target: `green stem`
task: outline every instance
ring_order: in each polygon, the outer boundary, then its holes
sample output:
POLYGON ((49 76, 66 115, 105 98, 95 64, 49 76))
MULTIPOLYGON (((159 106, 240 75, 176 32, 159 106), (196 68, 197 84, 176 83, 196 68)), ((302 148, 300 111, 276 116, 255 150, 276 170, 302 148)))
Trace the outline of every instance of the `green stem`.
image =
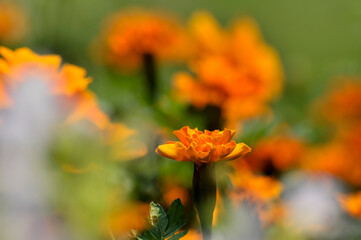
POLYGON ((207 119, 206 122, 206 129, 211 130, 209 131, 218 130, 222 130, 223 123, 222 118, 222 112, 220 107, 219 106, 209 105, 205 108, 205 115, 207 119))
POLYGON ((143 65, 146 82, 148 88, 149 98, 150 102, 153 103, 156 99, 157 82, 156 65, 155 58, 153 54, 147 53, 143 55, 143 65))
POLYGON ((215 208, 216 198, 216 191, 215 168, 215 164, 206 164, 198 165, 194 162, 193 185, 193 189, 194 201, 198 214, 200 221, 203 236, 203 240, 210 240, 211 238, 212 231, 213 213, 215 208))

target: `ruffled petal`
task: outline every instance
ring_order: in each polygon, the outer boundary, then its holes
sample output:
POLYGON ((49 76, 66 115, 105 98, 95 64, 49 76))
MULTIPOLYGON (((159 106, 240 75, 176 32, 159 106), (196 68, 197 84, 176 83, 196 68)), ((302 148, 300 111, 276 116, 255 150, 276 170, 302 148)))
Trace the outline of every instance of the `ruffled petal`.
POLYGON ((220 139, 219 140, 218 144, 225 144, 231 141, 231 140, 235 134, 236 132, 235 130, 231 130, 226 128, 222 131, 222 135, 220 139))
POLYGON ((211 160, 212 162, 216 162, 222 160, 223 160, 223 158, 233 152, 236 147, 237 143, 236 145, 235 141, 232 141, 226 144, 221 145, 217 145, 216 148, 214 155, 213 153, 213 158, 211 160))
POLYGON ((191 134, 194 132, 190 132, 190 128, 187 126, 185 127, 184 127, 179 130, 174 131, 173 133, 177 136, 180 141, 181 142, 187 147, 189 147, 192 140, 191 134))
POLYGON ((233 151, 228 155, 223 158, 222 160, 233 160, 237 158, 240 158, 244 156, 251 151, 251 148, 245 144, 244 143, 241 143, 237 144, 233 151))

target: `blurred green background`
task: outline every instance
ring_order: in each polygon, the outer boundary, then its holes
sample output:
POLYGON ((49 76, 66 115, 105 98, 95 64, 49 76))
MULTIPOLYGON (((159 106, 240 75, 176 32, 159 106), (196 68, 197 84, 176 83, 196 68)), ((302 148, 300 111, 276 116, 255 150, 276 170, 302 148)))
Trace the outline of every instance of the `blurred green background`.
MULTIPOLYGON (((18 0, 29 13, 31 28, 25 42, 18 43, 42 51, 46 51, 60 54, 65 61, 84 66, 95 80, 91 87, 97 94, 99 98, 113 104, 120 104, 126 97, 119 93, 114 96, 111 92, 121 88, 123 84, 135 85, 130 87, 136 93, 142 91, 137 81, 130 81, 138 77, 126 75, 121 83, 111 80, 116 76, 103 71, 92 62, 89 53, 89 44, 99 33, 104 19, 112 12, 129 7, 144 7, 154 9, 162 9, 171 11, 185 23, 191 14, 196 10, 205 9, 211 11, 225 27, 234 17, 248 15, 254 17, 259 24, 266 41, 277 49, 281 57, 285 72, 286 79, 286 89, 281 100, 282 104, 278 104, 275 110, 286 114, 281 115, 285 120, 297 123, 304 122, 308 104, 324 90, 333 77, 340 75, 360 76, 361 44, 361 2, 357 0, 310 0, 300 1, 278 0, 271 1, 247 0, 220 1, 210 0, 206 1, 196 0, 175 1, 161 0, 147 0, 129 1, 109 0, 105 1, 87 0, 18 0)), ((167 90, 173 69, 162 68, 160 76, 167 90)))
MULTIPOLYGON (((160 186, 167 175, 176 178, 186 187, 190 188, 193 165, 157 158, 153 150, 163 139, 154 139, 154 129, 164 128, 177 129, 186 125, 202 128, 204 124, 204 116, 186 111, 185 107, 173 101, 169 95, 171 88, 171 77, 178 70, 187 68, 187 64, 159 65, 159 105, 151 107, 145 99, 146 91, 142 72, 120 73, 111 68, 99 65, 93 58, 91 52, 91 44, 101 31, 104 21, 111 13, 130 7, 138 7, 169 11, 179 18, 184 25, 195 10, 209 10, 223 26, 227 27, 236 16, 252 16, 258 23, 266 42, 275 48, 280 55, 285 74, 283 95, 273 103, 274 119, 266 124, 262 121, 254 120, 247 123, 241 139, 252 147, 257 140, 271 130, 270 125, 275 126, 281 123, 287 123, 293 132, 310 142, 318 142, 326 138, 330 129, 325 126, 317 125, 311 115, 312 105, 332 83, 337 76, 361 76, 361 0, 305 0, 301 1, 283 0, 264 1, 256 0, 233 0, 229 1, 203 0, 185 0, 181 1, 159 0, 140 0, 136 1, 112 0, 11 0, 4 2, 17 3, 27 12, 29 28, 26 36, 23 40, 7 47, 14 48, 24 46, 29 47, 39 53, 52 53, 62 55, 63 61, 84 67, 94 80, 90 87, 96 94, 103 110, 109 114, 114 121, 121 121, 140 132, 142 140, 148 145, 150 154, 145 158, 133 162, 117 163, 109 163, 109 172, 90 174, 82 176, 59 173, 60 191, 68 195, 73 194, 73 199, 57 199, 65 212, 81 218, 73 218, 74 222, 90 221, 84 228, 95 227, 98 222, 92 222, 92 217, 104 214, 103 203, 107 201, 108 194, 113 185, 125 192, 135 199, 147 202, 160 199, 160 186), (94 188, 103 189, 104 192, 95 192, 94 188), (82 213, 88 211, 88 215, 82 213)), ((85 148, 73 143, 83 142, 70 134, 65 138, 57 139, 58 149, 54 154, 56 158, 69 158, 100 159, 104 149, 95 147, 99 144, 85 142, 85 148), (85 149, 91 145, 93 151, 81 151, 78 156, 77 148, 85 149)))

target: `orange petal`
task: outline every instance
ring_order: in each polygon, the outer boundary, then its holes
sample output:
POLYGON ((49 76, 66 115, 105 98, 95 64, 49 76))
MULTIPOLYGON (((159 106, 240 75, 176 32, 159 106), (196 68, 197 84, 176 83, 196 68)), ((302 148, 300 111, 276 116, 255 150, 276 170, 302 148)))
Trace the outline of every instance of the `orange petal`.
POLYGON ((234 150, 228 155, 221 160, 233 160, 237 158, 240 158, 244 156, 251 151, 251 148, 245 144, 244 143, 241 143, 237 144, 234 150))
POLYGON ((235 142, 236 141, 231 141, 230 143, 219 145, 216 146, 215 155, 214 153, 212 161, 216 162, 222 160, 223 160, 223 158, 233 152, 237 145, 235 142))
POLYGON ((75 109, 68 118, 67 121, 71 123, 86 119, 90 121, 100 128, 103 129, 107 127, 109 123, 109 119, 107 115, 100 109, 97 103, 95 95, 91 92, 90 91, 86 91, 80 94, 79 94, 76 105, 75 109))
POLYGON ((6 107, 10 105, 11 104, 11 100, 8 94, 5 89, 4 85, 0 80, 0 109, 4 107, 6 107))
POLYGON ((235 134, 237 132, 234 130, 232 130, 225 128, 222 133, 223 133, 223 134, 218 143, 221 144, 225 144, 231 141, 231 140, 235 134))
POLYGON ((173 132, 178 138, 185 146, 189 147, 189 146, 191 142, 192 141, 191 136, 189 132, 190 129, 187 125, 186 127, 184 127, 179 130, 173 132))
POLYGON ((58 93, 69 94, 69 95, 86 90, 88 85, 91 81, 91 78, 87 78, 85 69, 71 64, 64 64, 60 71, 61 77, 62 75, 61 79, 55 89, 55 92, 58 93))
POLYGON ((179 153, 179 149, 185 149, 184 145, 182 143, 176 142, 174 143, 169 143, 158 146, 157 150, 156 148, 156 153, 163 157, 164 157, 180 161, 186 161, 184 157, 180 154, 179 153))

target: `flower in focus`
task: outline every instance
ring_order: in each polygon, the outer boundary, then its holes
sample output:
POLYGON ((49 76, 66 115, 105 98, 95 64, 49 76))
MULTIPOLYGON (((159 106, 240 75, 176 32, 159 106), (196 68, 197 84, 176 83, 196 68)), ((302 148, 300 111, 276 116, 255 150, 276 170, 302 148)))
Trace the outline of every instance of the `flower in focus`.
POLYGON ((339 198, 339 202, 342 208, 351 215, 357 218, 361 219, 361 192, 359 192, 349 195, 341 195, 339 198))
POLYGON ((235 140, 231 140, 235 133, 234 130, 225 129, 222 131, 217 130, 211 131, 206 130, 203 132, 198 130, 197 128, 191 130, 188 126, 174 132, 180 141, 171 141, 159 146, 155 151, 161 156, 179 161, 190 161, 200 165, 204 163, 212 163, 220 161, 231 160, 242 157, 246 154, 252 150, 245 144, 241 143, 236 144, 235 140))
POLYGON ((282 71, 279 58, 276 52, 264 42, 254 21, 248 18, 237 20, 229 31, 223 30, 209 13, 203 12, 195 14, 191 22, 191 35, 196 45, 196 50, 190 65, 193 74, 185 72, 180 72, 174 76, 175 94, 181 99, 201 109, 208 105, 214 105, 221 108, 223 117, 226 121, 226 125, 233 128, 239 121, 268 112, 268 108, 267 103, 274 98, 280 93, 282 84, 282 71))
POLYGON ((106 55, 104 57, 106 62, 112 65, 131 68, 137 67, 142 63, 144 55, 151 55, 161 59, 178 59, 184 53, 186 49, 184 45, 186 41, 186 36, 181 26, 173 18, 163 14, 155 12, 137 9, 125 11, 117 13, 106 22, 105 29, 101 35, 100 40, 101 51, 106 55))
POLYGON ((25 33, 26 22, 25 17, 23 12, 15 6, 0 3, 0 43, 3 42, 13 42, 19 40, 25 33))

